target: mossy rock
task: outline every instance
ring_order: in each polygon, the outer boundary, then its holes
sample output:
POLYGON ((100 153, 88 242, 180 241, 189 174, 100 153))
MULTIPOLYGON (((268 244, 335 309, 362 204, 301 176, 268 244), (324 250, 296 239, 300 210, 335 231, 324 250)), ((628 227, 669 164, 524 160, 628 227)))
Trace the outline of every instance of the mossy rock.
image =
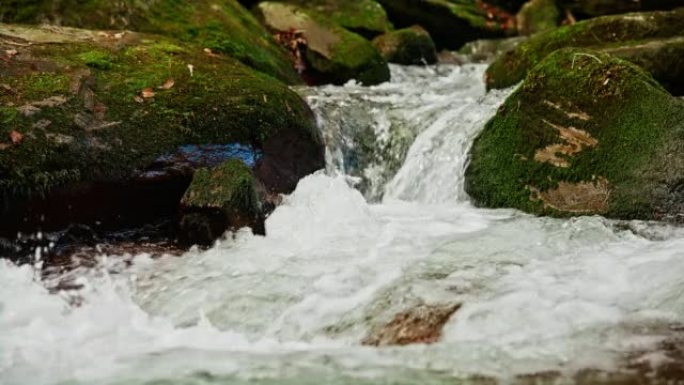
POLYGON ((387 63, 370 43, 361 36, 347 30, 330 20, 325 15, 290 4, 274 2, 262 2, 255 9, 257 16, 271 30, 282 33, 290 33, 294 31, 301 31, 303 37, 306 41, 306 57, 308 76, 314 79, 314 83, 328 83, 341 84, 354 79, 365 85, 375 85, 389 80, 390 75, 387 63))
MULTIPOLYGON (((28 225, 33 219, 43 216, 40 210, 28 215, 36 200, 52 211, 63 208, 66 212, 45 219, 58 221, 87 216, 76 209, 85 199, 75 199, 84 189, 114 191, 116 186, 134 186, 149 165, 159 157, 187 144, 242 144, 261 154, 254 171, 271 192, 288 192, 295 188, 298 179, 324 165, 323 145, 312 114, 305 102, 285 85, 227 56, 206 53, 201 47, 183 44, 163 37, 133 33, 118 34, 54 27, 23 27, 0 24, 0 52, 8 53, 0 62, 0 208, 5 230, 13 218, 28 225), (56 195, 69 202, 64 205, 48 204, 56 195)), ((100 205, 103 213, 112 205, 100 205)))
POLYGON ((264 221, 257 192, 256 182, 250 168, 240 160, 233 158, 212 169, 203 168, 196 171, 190 184, 181 201, 181 218, 179 224, 179 236, 182 242, 188 244, 210 244, 228 230, 234 230, 248 226, 253 228, 257 232, 263 232, 264 226, 264 221))
POLYGON ((34 0, 30 1, 16 0, 7 0, 0 5, 0 22, 13 23, 47 23, 80 28, 109 30, 114 29, 121 29, 165 35, 185 42, 189 42, 218 53, 229 55, 258 70, 275 77, 289 84, 301 84, 301 79, 295 71, 287 54, 254 18, 251 13, 234 0, 198 0, 188 1, 166 0, 131 0, 113 1, 91 0, 34 0))
POLYGON ((465 44, 458 52, 460 56, 464 57, 466 62, 482 62, 491 63, 496 57, 504 52, 510 51, 529 38, 525 36, 516 36, 512 37, 495 39, 482 39, 473 41, 465 44))
POLYGON ((531 0, 525 3, 516 16, 518 33, 522 35, 530 35, 557 27, 561 16, 560 11, 554 0, 531 0))
POLYGON ((668 93, 646 71, 631 63, 600 52, 585 49, 567 48, 552 53, 529 73, 524 82, 505 102, 475 141, 470 154, 471 160, 466 172, 466 190, 478 205, 490 207, 510 207, 536 214, 562 216, 599 214, 610 218, 633 219, 677 219, 684 210, 684 102, 668 93))
POLYGON ((383 7, 375 0, 357 0, 353 1, 343 0, 284 0, 284 2, 297 5, 303 8, 311 10, 327 16, 332 21, 347 29, 366 37, 373 37, 389 31, 393 29, 392 25, 389 21, 386 13, 383 7))
POLYGON ((409 65, 432 64, 437 61, 437 56, 435 44, 428 32, 419 26, 415 26, 390 32, 377 37, 373 40, 373 44, 376 48, 387 61, 391 63, 409 65))
MULTIPOLYGON (((670 11, 639 13, 611 16, 606 16, 583 21, 570 26, 565 26, 549 31, 537 34, 511 51, 506 52, 500 56, 491 64, 486 73, 487 88, 503 88, 511 86, 523 80, 527 72, 552 52, 558 49, 568 47, 588 47, 599 50, 604 49, 614 52, 619 56, 619 50, 614 50, 621 45, 632 46, 635 42, 684 36, 684 8, 670 11)), ((631 60, 636 60, 637 56, 631 52, 624 57, 631 60)), ((681 61, 681 56, 674 56, 667 59, 669 61, 681 61)))
POLYGON ((581 17, 594 17, 612 14, 616 14, 641 11, 668 10, 678 7, 684 6, 684 0, 642 0, 636 1, 614 0, 559 0, 559 5, 571 11, 581 17))
POLYGON ((501 37, 515 33, 515 19, 514 15, 499 8, 488 5, 484 2, 472 0, 379 0, 387 12, 391 20, 396 27, 406 27, 414 25, 420 25, 427 29, 439 48, 458 49, 468 42, 477 39, 501 37))

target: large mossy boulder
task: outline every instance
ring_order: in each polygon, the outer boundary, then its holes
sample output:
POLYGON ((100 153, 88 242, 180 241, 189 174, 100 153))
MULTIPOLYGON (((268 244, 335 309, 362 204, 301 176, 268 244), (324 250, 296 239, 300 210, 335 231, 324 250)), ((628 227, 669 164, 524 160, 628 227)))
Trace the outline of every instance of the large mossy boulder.
POLYGON ((525 3, 516 15, 517 29, 519 34, 525 36, 552 29, 558 26, 561 16, 560 11, 554 0, 531 0, 525 3))
POLYGON ((181 170, 160 173, 149 168, 184 145, 231 145, 249 149, 236 154, 249 152, 257 176, 270 192, 290 192, 300 178, 324 166, 323 145, 312 114, 305 102, 285 85, 226 56, 206 52, 200 47, 157 36, 132 33, 110 33, 53 27, 21 27, 0 24, 0 220, 2 233, 14 236, 17 229, 56 228, 72 222, 116 226, 143 223, 170 211, 174 213, 191 175, 181 170))
POLYGON ((251 170, 245 163, 238 159, 231 159, 211 169, 205 168, 200 169, 195 172, 191 183, 181 201, 180 207, 179 236, 181 242, 185 244, 194 244, 209 245, 227 230, 236 230, 242 227, 251 227, 254 232, 263 234, 265 227, 260 201, 257 192, 257 184, 251 170))
POLYGON ((290 4, 275 2, 261 2, 255 9, 258 18, 270 29, 277 33, 289 35, 295 32, 300 33, 305 45, 305 75, 313 83, 325 83, 342 84, 352 79, 356 80, 365 85, 375 85, 389 80, 390 76, 389 69, 386 62, 370 42, 358 35, 345 29, 332 21, 325 15, 290 4))
POLYGON ((515 34, 515 17, 510 13, 479 0, 379 0, 386 10, 392 22, 398 27, 406 27, 414 25, 420 25, 427 29, 439 48, 458 49, 466 43, 476 39, 501 37, 507 34, 515 34))
POLYGON ((470 163, 466 171, 466 190, 478 205, 489 207, 510 207, 536 214, 559 216, 600 214, 611 218, 645 219, 680 218, 684 210, 684 102, 668 93, 646 72, 636 65, 601 52, 569 48, 554 52, 528 74, 523 84, 509 97, 473 144, 470 163))
POLYGON ((244 7, 234 0, 198 0, 188 1, 166 0, 127 0, 113 1, 91 0, 34 0, 30 1, 14 0, 0 1, 0 22, 11 23, 46 23, 80 28, 109 30, 117 29, 165 35, 181 41, 195 44, 201 48, 208 48, 214 52, 232 56, 251 67, 277 78, 289 84, 299 84, 301 80, 286 53, 244 7))
POLYGON ((380 53, 388 62, 393 63, 407 65, 434 64, 437 60, 437 56, 435 44, 428 32, 421 27, 417 26, 393 31, 377 37, 373 40, 373 44, 380 53))
POLYGON ((392 25, 389 21, 386 13, 383 7, 375 0, 356 0, 352 1, 344 0, 284 0, 284 2, 297 5, 304 8, 314 11, 327 16, 330 20, 351 31, 370 38, 389 31, 393 29, 392 25))
POLYGON ((634 1, 630 0, 558 0, 559 5, 582 17, 593 17, 612 14, 616 14, 641 11, 666 10, 672 9, 678 7, 684 6, 684 0, 638 0, 634 1))
MULTIPOLYGON (((666 65, 676 70, 682 60, 681 51, 670 39, 684 36, 684 8, 670 11, 639 13, 602 17, 583 21, 573 25, 562 27, 535 35, 512 50, 500 55, 486 71, 486 80, 488 88, 503 88, 511 86, 523 80, 527 72, 552 52, 558 49, 568 47, 589 47, 596 50, 603 50, 636 62, 650 70, 648 57, 641 59, 638 53, 642 52, 648 56, 653 56, 656 49, 661 50, 657 54, 658 58, 667 63, 657 63, 659 68, 666 65), (619 47, 631 47, 624 50, 619 47)), ((671 83, 674 76, 656 68, 652 72, 659 80, 663 74, 667 75, 667 82, 671 83)), ((680 77, 680 82, 684 82, 680 77)))

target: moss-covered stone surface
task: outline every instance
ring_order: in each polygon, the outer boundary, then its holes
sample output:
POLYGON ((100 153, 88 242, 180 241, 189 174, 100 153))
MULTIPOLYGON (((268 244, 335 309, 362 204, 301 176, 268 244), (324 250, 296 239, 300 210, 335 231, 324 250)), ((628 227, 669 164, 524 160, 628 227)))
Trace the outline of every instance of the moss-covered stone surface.
POLYGON ((167 0, 63 0, 59 1, 45 0, 5 0, 0 3, 0 22, 11 23, 48 23, 80 28, 109 30, 118 29, 165 35, 184 42, 188 42, 213 51, 231 56, 254 68, 277 78, 289 84, 296 84, 301 82, 285 51, 281 49, 269 34, 254 18, 251 13, 234 0, 197 0, 189 1, 167 0))
POLYGON ((390 76, 389 69, 386 62, 370 42, 360 36, 345 29, 331 21, 325 15, 290 4, 275 2, 262 2, 254 10, 267 27, 277 32, 286 33, 293 31, 301 31, 302 35, 306 42, 306 62, 310 75, 322 82, 340 84, 354 79, 366 85, 373 85, 389 80, 390 76))
MULTIPOLYGON (((639 13, 602 17, 583 21, 571 26, 562 27, 535 35, 514 49, 499 56, 488 69, 486 75, 488 88, 503 88, 511 86, 522 80, 527 72, 553 51, 566 47, 589 47, 593 49, 604 49, 622 57, 624 52, 615 49, 621 45, 628 46, 641 45, 648 41, 684 36, 684 8, 671 11, 639 13)), ((626 59, 635 61, 645 66, 649 60, 640 60, 635 50, 625 50, 624 55, 626 59)), ((669 56, 666 60, 673 62, 681 62, 681 56, 669 56)), ((659 53, 659 58, 665 58, 667 51, 659 53)), ((659 76, 659 72, 654 69, 654 75, 659 76)), ((651 49, 657 46, 651 44, 651 49)))
POLYGON ((22 27, 0 24, 0 199, 2 212, 21 210, 18 202, 52 196, 55 191, 96 183, 132 185, 132 180, 158 157, 186 144, 241 143, 264 153, 255 171, 268 170, 264 183, 272 191, 291 191, 299 178, 323 166, 323 148, 311 111, 300 97, 281 83, 226 56, 206 53, 202 48, 151 35, 104 33, 54 27, 22 27), (297 155, 287 155, 290 148, 279 148, 278 143, 290 143, 297 155))
POLYGON ((514 15, 480 0, 379 0, 386 10, 395 26, 399 28, 414 25, 420 25, 427 29, 437 44, 439 48, 459 49, 465 42, 483 38, 493 38, 515 33, 515 19, 514 15))
POLYGON ((636 1, 614 0, 559 0, 559 5, 571 11, 581 17, 594 17, 604 15, 641 11, 664 10, 668 10, 677 7, 684 6, 684 0, 640 0, 636 1))
POLYGON ((678 218, 684 210, 684 103, 667 92, 645 71, 633 64, 600 52, 583 49, 562 49, 551 54, 529 73, 522 86, 511 95, 475 141, 471 153, 471 161, 466 173, 466 190, 478 205, 490 207, 512 207, 532 213, 558 216, 598 214, 613 218, 644 219, 678 218))
POLYGON ((285 0, 285 2, 297 5, 317 12, 326 15, 332 21, 347 29, 365 36, 372 37, 392 30, 392 26, 383 7, 375 0, 357 0, 353 1, 343 0, 285 0))
POLYGON ((233 158, 212 169, 203 168, 196 171, 190 184, 181 201, 180 237, 186 243, 209 244, 222 235, 225 231, 230 229, 235 230, 244 226, 250 226, 263 229, 263 220, 256 188, 256 182, 249 167, 239 160, 233 158))
POLYGON ((518 33, 522 35, 530 35, 557 27, 561 17, 560 10, 556 4, 555 0, 529 0, 520 10, 516 16, 518 33))
POLYGON ((373 44, 388 62, 407 65, 432 64, 437 61, 437 56, 435 44, 427 31, 418 26, 393 31, 377 37, 373 40, 373 44))

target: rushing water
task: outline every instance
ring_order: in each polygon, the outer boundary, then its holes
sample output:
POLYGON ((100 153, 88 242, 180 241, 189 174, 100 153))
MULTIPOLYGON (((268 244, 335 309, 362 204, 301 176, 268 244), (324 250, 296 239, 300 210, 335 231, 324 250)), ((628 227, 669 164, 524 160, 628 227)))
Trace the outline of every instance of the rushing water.
POLYGON ((473 207, 462 189, 468 145, 510 91, 484 94, 481 65, 460 67, 393 68, 393 82, 376 87, 343 86, 302 90, 317 113, 328 145, 328 170, 306 178, 267 221, 268 237, 262 238, 243 230, 207 251, 192 250, 182 257, 103 256, 97 268, 73 271, 57 279, 84 286, 81 290, 51 294, 30 266, 16 267, 0 260, 0 384, 435 384, 515 382, 524 374, 559 372, 561 384, 583 368, 619 371, 636 362, 660 364, 671 359, 661 346, 676 339, 684 313, 684 232, 674 227, 638 222, 620 223, 593 216, 566 220, 533 217, 511 210, 486 210, 473 207), (464 305, 446 324, 442 340, 436 344, 378 348, 362 346, 359 341, 399 312, 421 304, 457 304, 464 305))

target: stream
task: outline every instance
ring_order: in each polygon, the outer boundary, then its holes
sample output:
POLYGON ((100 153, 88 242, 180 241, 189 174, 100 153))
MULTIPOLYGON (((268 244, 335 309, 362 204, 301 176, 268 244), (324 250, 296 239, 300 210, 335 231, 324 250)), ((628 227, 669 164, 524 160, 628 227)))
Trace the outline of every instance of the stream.
POLYGON ((479 384, 576 383, 592 373, 618 377, 676 362, 684 330, 684 229, 663 224, 589 217, 566 219, 541 218, 514 211, 475 208, 463 190, 468 147, 511 90, 484 92, 483 65, 392 67, 392 82, 370 88, 352 84, 299 89, 316 113, 327 147, 327 169, 301 180, 297 188, 266 221, 267 238, 242 230, 206 251, 194 248, 182 256, 102 255, 95 268, 82 268, 43 280, 31 265, 18 267, 0 259, 0 384, 118 384, 322 384, 479 384), (423 305, 463 304, 445 325, 441 340, 435 344, 377 348, 360 344, 370 331, 386 323, 398 313, 423 305), (69 281, 81 288, 50 293, 57 282, 69 281))

